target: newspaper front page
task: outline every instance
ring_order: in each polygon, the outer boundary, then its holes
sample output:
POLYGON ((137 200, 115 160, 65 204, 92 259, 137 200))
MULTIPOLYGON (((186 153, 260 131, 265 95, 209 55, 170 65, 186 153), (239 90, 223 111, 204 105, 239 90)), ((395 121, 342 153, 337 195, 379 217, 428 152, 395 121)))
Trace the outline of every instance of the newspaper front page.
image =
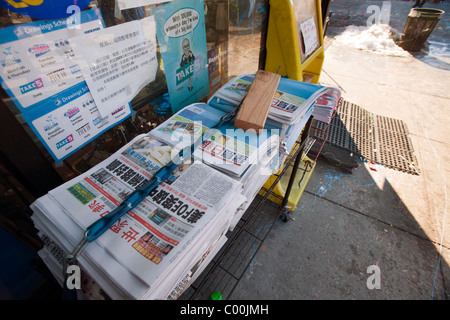
MULTIPOLYGON (((234 191, 239 187, 239 183, 219 172, 201 163, 181 164, 171 177, 151 192, 139 205, 122 217, 106 232, 97 240, 107 251, 149 286, 188 248, 192 241, 223 207, 234 191)), ((50 196, 84 229, 101 217, 112 211, 134 190, 145 184, 159 168, 170 161, 170 147, 148 136, 139 136, 105 161, 78 177, 49 192, 50 196)))
MULTIPOLYGON (((293 124, 303 117, 309 109, 313 107, 315 100, 321 93, 325 91, 325 87, 314 84, 296 81, 289 79, 281 78, 276 92, 274 96, 268 116, 268 118, 285 124, 293 124)), ((232 79, 222 87, 211 97, 209 101, 219 98, 227 102, 238 105, 245 97, 249 90, 254 78, 254 74, 243 74, 232 79)))
POLYGON ((275 129, 267 130, 260 134, 248 130, 236 129, 232 124, 228 123, 223 124, 218 130, 211 129, 220 119, 226 113, 222 111, 203 103, 197 103, 188 106, 164 122, 148 134, 174 147, 174 150, 180 150, 187 145, 195 143, 198 146, 194 152, 194 157, 230 175, 239 177, 252 165, 256 164, 264 156, 266 152, 279 144, 279 130, 275 129), (205 132, 210 133, 211 136, 204 140, 202 136, 205 132))

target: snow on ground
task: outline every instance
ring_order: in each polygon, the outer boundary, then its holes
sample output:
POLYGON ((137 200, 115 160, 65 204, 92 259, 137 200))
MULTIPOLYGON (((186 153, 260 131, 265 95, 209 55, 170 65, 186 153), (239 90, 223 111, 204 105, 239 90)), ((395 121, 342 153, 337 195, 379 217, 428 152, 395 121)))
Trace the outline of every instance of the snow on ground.
POLYGON ((395 41, 400 39, 401 36, 399 32, 386 24, 374 24, 370 27, 364 26, 348 26, 343 33, 335 37, 333 42, 347 46, 375 53, 393 56, 409 56, 410 54, 395 43, 395 41))

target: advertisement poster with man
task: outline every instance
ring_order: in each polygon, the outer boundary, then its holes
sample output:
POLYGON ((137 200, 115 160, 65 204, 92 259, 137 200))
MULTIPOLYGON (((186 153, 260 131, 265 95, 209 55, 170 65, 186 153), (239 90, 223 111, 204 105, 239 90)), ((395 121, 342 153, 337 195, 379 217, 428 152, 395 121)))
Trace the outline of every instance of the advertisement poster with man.
POLYGON ((209 91, 209 78, 207 66, 207 57, 205 23, 203 2, 188 0, 177 0, 157 7, 154 11, 155 20, 157 25, 157 37, 159 42, 173 113, 177 112, 185 106, 198 101, 206 97, 209 91))

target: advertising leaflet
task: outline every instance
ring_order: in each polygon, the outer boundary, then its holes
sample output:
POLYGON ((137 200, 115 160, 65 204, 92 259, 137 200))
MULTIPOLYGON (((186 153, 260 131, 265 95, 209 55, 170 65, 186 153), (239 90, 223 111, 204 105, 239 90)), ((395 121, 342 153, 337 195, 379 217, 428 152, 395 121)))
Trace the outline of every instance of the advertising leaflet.
POLYGON ((314 17, 313 17, 300 24, 300 28, 302 36, 304 46, 304 50, 305 56, 309 56, 320 44, 317 37, 317 28, 315 24, 314 17))
POLYGON ((58 94, 85 80, 74 57, 74 53, 69 43, 69 38, 87 33, 94 33, 104 28, 102 17, 96 10, 90 10, 80 14, 80 23, 74 27, 68 27, 68 19, 36 21, 0 29, 1 39, 1 59, 0 70, 3 82, 3 86, 21 112, 39 107, 40 103, 50 100, 57 102, 58 94))
MULTIPOLYGON (((210 95, 218 89, 228 81, 228 51, 227 42, 217 44, 217 45, 209 49, 207 54, 208 58, 208 71, 209 77, 210 95)), ((217 5, 225 5, 224 3, 217 5)), ((228 13, 222 13, 225 15, 228 13)))
POLYGON ((74 24, 73 16, 66 19, 48 20, 41 20, 0 29, 0 75, 2 79, 2 86, 15 104, 30 127, 52 156, 58 163, 103 132, 131 115, 131 109, 128 103, 120 105, 105 116, 100 116, 99 112, 88 89, 69 42, 70 38, 83 34, 95 33, 104 28, 103 21, 99 10, 89 10, 78 13, 74 24))
POLYGON ((74 152, 78 150, 86 144, 105 131, 125 119, 132 114, 129 104, 123 104, 107 114, 104 118, 100 114, 92 96, 85 82, 84 81, 59 94, 58 95, 59 103, 56 109, 53 102, 42 102, 38 108, 22 113, 23 118, 27 121, 33 131, 39 138, 56 161, 60 162, 74 152))

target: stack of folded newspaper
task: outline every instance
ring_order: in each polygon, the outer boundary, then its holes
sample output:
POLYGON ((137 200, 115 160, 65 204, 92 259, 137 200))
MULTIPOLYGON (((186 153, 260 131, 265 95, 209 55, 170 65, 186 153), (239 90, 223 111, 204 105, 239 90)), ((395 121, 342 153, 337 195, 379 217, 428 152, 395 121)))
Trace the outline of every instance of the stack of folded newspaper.
MULTIPOLYGON (((95 299, 107 297, 115 299, 176 299, 182 292, 201 272, 227 239, 225 234, 234 227, 272 171, 272 164, 276 159, 276 153, 267 152, 265 157, 251 165, 241 177, 231 177, 199 161, 187 160, 179 165, 175 172, 142 202, 122 217, 101 236, 86 247, 78 258, 78 263, 83 273, 81 288, 84 296, 95 299)), ((66 254, 71 252, 83 237, 84 231, 89 225, 118 206, 131 192, 144 184, 152 174, 171 159, 172 147, 148 135, 140 135, 106 160, 74 179, 65 183, 34 202, 32 218, 45 244, 39 254, 62 285, 63 277, 63 261, 66 254)))
POLYGON ((196 159, 204 162, 225 173, 230 176, 238 178, 242 177, 244 173, 266 156, 267 152, 278 150, 280 129, 275 126, 271 127, 267 125, 265 130, 259 134, 258 133, 235 128, 232 122, 225 123, 218 129, 214 129, 214 124, 218 123, 223 116, 228 113, 204 103, 195 103, 184 108, 150 132, 149 135, 171 146, 176 150, 180 150, 189 145, 196 143, 197 147, 193 155, 196 159))
POLYGON ((338 105, 341 95, 341 91, 337 88, 331 87, 327 87, 327 91, 322 94, 315 102, 313 115, 316 120, 329 124, 338 105))
MULTIPOLYGON (((110 298, 115 299, 176 299, 202 271, 226 241, 226 233, 232 230, 271 174, 278 171, 292 142, 296 140, 312 112, 311 108, 293 124, 284 123, 273 119, 267 119, 265 132, 258 134, 235 129, 229 122, 217 129, 214 124, 237 106, 229 102, 214 104, 211 99, 208 104, 195 103, 184 108, 147 134, 139 135, 111 156, 86 172, 56 188, 34 202, 31 206, 34 212, 32 218, 44 242, 44 247, 39 253, 56 278, 63 284, 63 267, 64 257, 73 250, 82 238, 87 227, 117 207, 133 191, 144 185, 156 171, 175 158, 184 146, 195 145, 193 155, 183 154, 184 162, 180 163, 173 174, 148 195, 141 203, 119 219, 100 237, 86 246, 77 259, 82 272, 81 291, 83 296, 94 299, 110 298)), ((280 96, 291 104, 302 94, 297 81, 284 86, 280 96), (298 87, 297 97, 290 91, 296 83, 298 87)), ((316 85, 316 93, 310 95, 309 101, 323 88, 316 85)))
MULTIPOLYGON (((309 83, 301 82, 285 78, 281 78, 275 95, 272 102, 265 128, 279 131, 279 150, 282 162, 290 152, 302 131, 315 110, 315 102, 321 95, 327 92, 328 87, 309 83)), ((209 100, 208 104, 218 110, 228 112, 234 108, 244 99, 253 81, 254 75, 250 74, 243 74, 232 79, 215 93, 209 100)))
MULTIPOLYGON (((236 223, 255 197, 259 190, 272 173, 278 171, 283 161, 284 154, 280 150, 280 133, 279 126, 266 124, 266 130, 259 134, 234 128, 232 123, 226 123, 216 130, 213 126, 227 113, 210 105, 203 103, 195 103, 184 108, 150 132, 148 135, 173 147, 175 152, 193 143, 197 146, 193 156, 196 161, 200 161, 224 173, 241 184, 241 192, 240 196, 244 202, 234 220, 236 223)), ((233 223, 230 228, 234 227, 233 223)))
MULTIPOLYGON (((82 288, 87 296, 95 295, 94 281, 109 297, 116 299, 165 299, 178 293, 172 291, 194 276, 193 272, 201 270, 199 263, 211 256, 211 251, 227 240, 224 236, 244 200, 240 182, 200 162, 184 161, 168 180, 162 183, 137 206, 122 217, 100 237, 85 248, 78 259, 80 268, 88 277, 82 283, 82 288)), ((92 223, 115 208, 133 190, 138 188, 150 178, 152 174, 170 158, 170 147, 146 134, 137 137, 112 156, 85 173, 53 190, 33 203, 33 220, 46 244, 40 254, 58 279, 62 281, 63 272, 61 263, 65 253, 71 252, 83 236, 84 230, 92 223)))
MULTIPOLYGON (((268 118, 283 124, 293 125, 306 116, 308 112, 312 111, 315 101, 326 89, 326 87, 310 83, 301 82, 285 78, 281 78, 268 115, 268 118)), ((239 104, 245 97, 254 79, 254 74, 243 74, 232 79, 222 87, 210 98, 208 103, 212 105, 217 103, 224 106, 229 105, 233 106, 239 104)))

